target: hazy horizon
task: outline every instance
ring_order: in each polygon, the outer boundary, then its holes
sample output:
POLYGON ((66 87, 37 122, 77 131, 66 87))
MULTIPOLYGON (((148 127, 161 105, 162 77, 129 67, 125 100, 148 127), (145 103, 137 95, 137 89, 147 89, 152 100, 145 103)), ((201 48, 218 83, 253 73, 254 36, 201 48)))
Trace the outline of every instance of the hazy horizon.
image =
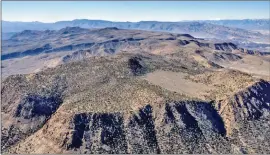
POLYGON ((118 22, 129 22, 133 23, 140 22, 146 22, 150 21, 155 22, 181 22, 198 21, 207 21, 207 20, 211 21, 215 21, 230 20, 269 20, 266 18, 256 18, 258 19, 254 18, 238 19, 212 19, 208 20, 210 19, 193 20, 187 20, 171 21, 167 21, 153 20, 149 20, 133 21, 116 21, 101 19, 85 19, 79 18, 79 19, 63 20, 61 20, 53 22, 49 22, 35 21, 15 21, 3 20, 1 21, 10 22, 26 22, 24 23, 31 22, 48 23, 54 23, 66 21, 84 20, 97 21, 101 21, 118 22))
POLYGON ((46 2, 42 1, 38 2, 24 2, 4 1, 2 4, 2 21, 32 22, 53 23, 59 21, 71 21, 77 19, 100 20, 119 22, 129 22, 150 21, 173 22, 185 21, 202 20, 232 20, 255 19, 269 19, 269 2, 265 1, 253 2, 242 2, 238 1, 236 2, 232 1, 228 2, 209 1, 205 2, 169 1, 168 2, 162 1, 144 1, 136 2, 132 1, 120 2, 116 1, 112 2, 99 1, 101 2, 93 1, 77 1, 79 2, 72 1, 66 2, 56 1, 46 2))

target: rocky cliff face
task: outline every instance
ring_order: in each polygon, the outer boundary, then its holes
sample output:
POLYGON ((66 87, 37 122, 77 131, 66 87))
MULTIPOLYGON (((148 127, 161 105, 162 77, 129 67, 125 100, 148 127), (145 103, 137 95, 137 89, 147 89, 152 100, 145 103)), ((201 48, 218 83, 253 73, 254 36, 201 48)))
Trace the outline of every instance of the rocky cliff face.
POLYGON ((212 140, 218 140, 215 136, 224 139, 226 132, 222 120, 212 106, 208 103, 190 101, 186 102, 174 102, 166 104, 161 110, 165 113, 153 114, 153 108, 149 105, 145 106, 124 120, 123 115, 118 113, 110 114, 76 114, 71 122, 72 135, 65 146, 70 150, 87 153, 177 153, 208 153, 213 152, 206 147, 210 141, 212 147, 217 147, 212 140))

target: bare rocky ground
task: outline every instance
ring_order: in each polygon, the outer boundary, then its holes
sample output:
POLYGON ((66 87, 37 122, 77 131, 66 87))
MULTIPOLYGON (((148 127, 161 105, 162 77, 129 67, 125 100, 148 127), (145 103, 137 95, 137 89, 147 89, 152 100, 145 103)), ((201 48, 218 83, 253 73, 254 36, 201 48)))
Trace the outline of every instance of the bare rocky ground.
MULTIPOLYGON (((119 41, 94 45, 96 49, 84 49, 65 56, 58 65, 30 74, 19 74, 8 76, 2 81, 1 93, 2 97, 2 153, 135 153, 270 153, 269 147, 270 125, 269 117, 270 105, 270 84, 266 72, 268 58, 260 55, 249 54, 230 44, 207 43, 187 35, 181 35, 149 32, 145 32, 151 39, 123 39, 119 45, 119 41), (237 62, 258 65, 262 64, 261 71, 255 70, 249 72, 239 69, 234 70, 225 66, 237 62), (115 52, 108 55, 108 49, 115 52), (99 50, 96 54, 90 53, 99 50), (124 47, 129 50, 122 51, 124 47), (258 61, 246 61, 253 59, 258 61)), ((123 30, 114 29, 105 29, 107 34, 118 32, 123 30)), ((137 37, 142 35, 143 31, 136 31, 137 37)), ((135 32, 123 29, 126 34, 135 32)), ((38 56, 33 54, 29 58, 38 56)))

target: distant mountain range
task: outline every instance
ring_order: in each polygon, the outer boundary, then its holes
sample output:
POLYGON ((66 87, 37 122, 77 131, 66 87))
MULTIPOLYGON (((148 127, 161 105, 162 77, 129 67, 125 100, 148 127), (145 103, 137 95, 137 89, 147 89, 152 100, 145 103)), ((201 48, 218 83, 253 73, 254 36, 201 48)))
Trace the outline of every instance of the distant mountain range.
MULTIPOLYGON (((2 60, 27 56, 32 55, 37 55, 41 53, 52 53, 62 51, 86 50, 90 50, 92 54, 101 53, 117 53, 123 50, 132 45, 136 50, 139 44, 141 48, 141 43, 137 44, 133 44, 136 42, 147 40, 147 45, 151 44, 151 38, 137 34, 144 32, 143 35, 155 33, 157 36, 162 35, 167 37, 159 40, 166 40, 171 41, 171 42, 180 36, 184 36, 189 40, 184 40, 178 44, 189 44, 189 42, 194 42, 193 40, 195 38, 187 34, 179 34, 169 35, 169 33, 157 32, 144 31, 136 30, 127 30, 115 28, 91 29, 86 29, 78 27, 67 27, 59 30, 48 30, 44 31, 30 30, 25 30, 20 33, 14 34, 11 38, 7 40, 3 40, 2 50, 2 60), (101 46, 103 48, 96 48, 101 46), (170 36, 166 36, 166 34, 170 36), (107 49, 104 51, 102 50, 107 49)), ((199 46, 210 47, 217 50, 234 49, 238 48, 233 44, 215 44, 211 42, 212 46, 208 41, 200 40, 200 43, 195 42, 199 46)), ((160 43, 152 45, 154 47, 158 47, 160 43)))
POLYGON ((200 21, 203 22, 214 24, 225 26, 238 28, 250 30, 264 30, 269 31, 270 27, 270 23, 269 19, 246 19, 242 20, 210 20, 200 21))
POLYGON ((193 21, 171 22, 148 21, 134 22, 116 22, 100 20, 77 19, 72 21, 61 21, 53 23, 31 22, 16 22, 2 21, 2 36, 3 40, 9 39, 16 32, 20 32, 26 30, 59 30, 66 27, 96 28, 115 27, 122 29, 133 29, 138 30, 157 31, 174 33, 183 34, 189 34, 195 37, 200 38, 215 39, 230 42, 247 47, 252 48, 255 42, 257 50, 259 45, 261 51, 267 51, 267 47, 269 42, 269 33, 262 33, 267 31, 267 27, 269 27, 269 20, 264 19, 258 20, 217 20, 193 21), (253 31, 255 30, 260 32, 253 31))
POLYGON ((232 20, 208 20, 194 21, 172 22, 145 21, 137 22, 116 22, 101 20, 75 19, 77 20, 69 21, 61 21, 53 23, 31 22, 16 22, 2 21, 2 28, 3 32, 17 32, 29 29, 30 30, 37 30, 56 29, 60 29, 69 26, 80 26, 83 28, 97 28, 110 27, 129 28, 133 28, 148 29, 150 24, 150 29, 152 29, 156 28, 154 24, 161 24, 168 27, 167 30, 171 30, 169 28, 177 25, 182 26, 188 23, 206 23, 224 26, 244 29, 251 30, 269 30, 270 26, 270 22, 269 19, 256 19, 232 20))

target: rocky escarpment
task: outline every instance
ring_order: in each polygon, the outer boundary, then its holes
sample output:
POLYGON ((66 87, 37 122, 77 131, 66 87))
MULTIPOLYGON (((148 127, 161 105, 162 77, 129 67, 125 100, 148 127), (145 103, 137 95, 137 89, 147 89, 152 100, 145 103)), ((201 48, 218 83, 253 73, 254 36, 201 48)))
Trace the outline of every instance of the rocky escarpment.
POLYGON ((70 138, 66 137, 63 147, 66 147, 67 150, 72 150, 76 151, 80 150, 80 152, 87 153, 105 153, 103 152, 112 153, 125 153, 127 149, 127 145, 125 143, 125 137, 123 129, 123 117, 119 113, 109 114, 105 114, 107 113, 101 114, 84 113, 80 114, 76 114, 73 119, 70 125, 70 129, 73 129, 72 134, 70 138))
POLYGON ((3 60, 14 58, 18 58, 26 56, 37 55, 45 51, 53 49, 52 48, 49 44, 45 44, 44 46, 33 49, 31 49, 21 52, 16 52, 2 55, 1 58, 3 60))
POLYGON ((142 58, 138 57, 135 57, 131 58, 128 60, 128 64, 131 71, 135 76, 142 75, 146 73, 147 72, 147 68, 146 66, 142 60, 142 58))
POLYGON ((224 119, 228 128, 237 126, 237 124, 243 124, 244 121, 248 121, 257 120, 261 118, 265 118, 269 117, 270 103, 270 95, 269 91, 270 87, 270 83, 266 81, 262 80, 249 87, 245 90, 239 92, 233 96, 225 100, 218 102, 217 103, 217 107, 219 110, 221 115, 224 119))
POLYGON ((2 126, 2 149, 5 149, 16 143, 22 139, 35 132, 42 127, 51 116, 59 107, 63 102, 62 98, 63 92, 66 86, 65 83, 65 79, 62 77, 53 77, 49 83, 42 83, 42 79, 47 77, 41 77, 33 75, 27 78, 33 78, 40 82, 30 85, 29 86, 29 81, 24 79, 25 77, 19 75, 8 78, 3 84, 2 91, 1 90, 2 98, 2 119, 4 119, 2 126), (16 81, 19 83, 12 83, 16 81), (14 93, 7 93, 12 92, 14 93))
POLYGON ((160 126, 157 129, 160 146, 164 153, 215 153, 230 152, 230 146, 226 141, 225 134, 226 136, 226 130, 222 120, 215 109, 212 107, 211 103, 189 101, 187 102, 174 102, 166 104, 163 115, 158 121, 160 122, 160 126))
POLYGON ((231 51, 236 50, 238 49, 237 45, 234 44, 229 42, 230 43, 225 42, 221 43, 211 43, 205 42, 201 40, 197 41, 199 40, 192 40, 194 39, 188 41, 187 40, 185 44, 193 43, 199 46, 200 47, 207 47, 215 50, 227 52, 233 52, 231 51))
POLYGON ((224 43, 220 44, 216 43, 218 44, 214 44, 216 50, 229 51, 236 50, 237 48, 237 46, 235 44, 231 43, 224 43))
POLYGON ((252 55, 266 55, 265 52, 261 52, 254 50, 246 49, 240 48, 239 50, 243 53, 249 54, 252 55))
POLYGON ((216 106, 219 110, 219 112, 223 119, 225 123, 226 128, 228 132, 228 137, 231 137, 232 143, 242 148, 242 152, 258 153, 262 153, 269 152, 269 140, 270 122, 269 118, 270 106, 270 83, 266 81, 262 80, 244 90, 237 93, 233 96, 225 100, 218 102, 216 106))
POLYGON ((82 60, 90 56, 90 52, 85 50, 81 50, 77 51, 69 55, 64 56, 62 59, 63 62, 65 63, 77 61, 82 60))
POLYGON ((219 116, 217 112, 210 103, 190 101, 182 102, 174 102, 168 103, 161 109, 160 113, 154 111, 153 107, 148 105, 138 110, 127 118, 120 113, 83 113, 74 115, 74 116, 70 123, 71 134, 65 138, 63 147, 71 152, 84 153, 203 153, 226 152, 230 152, 230 146, 225 138, 226 132, 222 119, 219 116))

